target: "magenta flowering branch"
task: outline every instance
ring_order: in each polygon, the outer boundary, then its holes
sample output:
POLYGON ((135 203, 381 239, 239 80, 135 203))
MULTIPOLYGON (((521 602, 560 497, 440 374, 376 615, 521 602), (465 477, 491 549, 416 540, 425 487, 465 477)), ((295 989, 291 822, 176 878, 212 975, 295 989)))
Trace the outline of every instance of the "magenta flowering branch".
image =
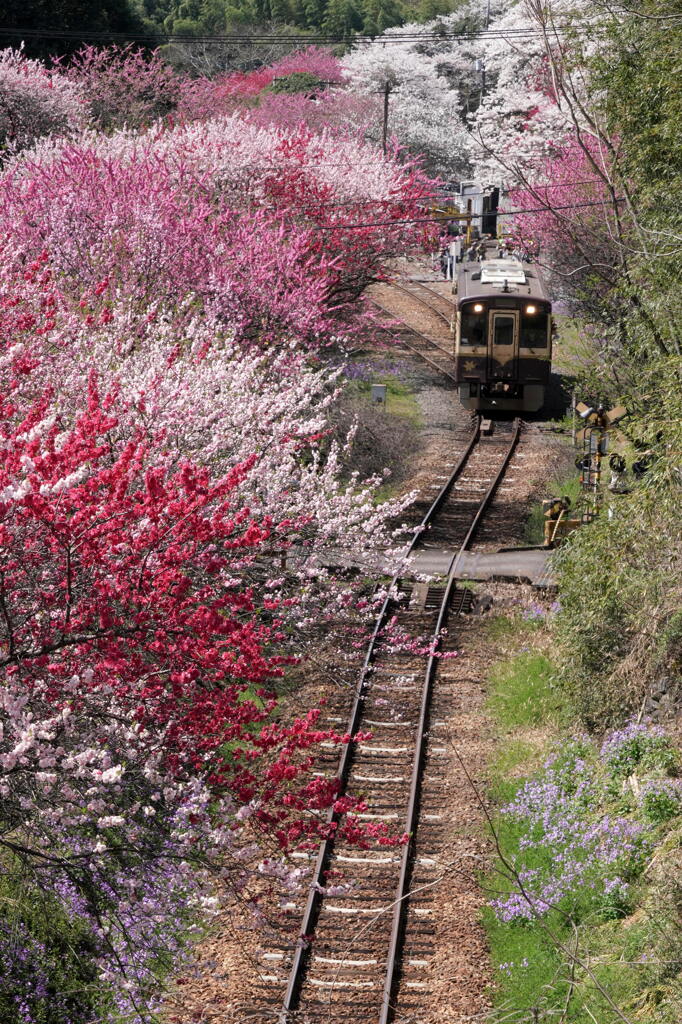
MULTIPOLYGON (((11 226, 0 244, 0 545, 3 551, 0 712, 0 782, 6 862, 21 903, 26 959, 13 957, 12 934, 0 934, 2 975, 32 998, 24 1014, 40 1015, 57 967, 31 913, 42 913, 72 948, 88 950, 70 964, 80 985, 63 1019, 153 1019, 161 997, 160 972, 189 962, 189 944, 218 908, 218 886, 227 902, 253 903, 260 884, 280 892, 300 889, 304 874, 288 857, 324 836, 326 807, 336 807, 345 836, 360 845, 396 843, 383 823, 366 823, 352 814, 362 806, 338 796, 333 780, 311 774, 322 743, 349 744, 361 739, 320 728, 318 706, 281 722, 277 690, 282 674, 331 623, 344 643, 361 632, 373 608, 371 595, 325 565, 325 552, 344 549, 391 558, 397 541, 389 524, 408 502, 376 503, 382 476, 365 480, 346 468, 353 435, 335 441, 327 420, 340 389, 339 372, 325 367, 319 356, 345 347, 368 323, 356 299, 366 283, 383 275, 383 261, 425 237, 410 220, 430 183, 410 159, 385 158, 356 136, 234 115, 188 124, 146 123, 170 100, 177 81, 155 61, 143 62, 131 51, 103 54, 85 50, 69 73, 55 69, 49 82, 59 100, 44 125, 27 123, 24 154, 15 145, 0 181, 3 222, 11 226), (138 130, 82 131, 86 107, 110 129, 122 118, 122 81, 138 130), (342 230, 368 200, 386 223, 352 233, 342 230)), ((28 79, 19 105, 42 95, 38 68, 13 55, 2 66, 28 79)), ((309 54, 330 76, 333 60, 309 54)), ((290 60, 279 72, 297 72, 290 60)))

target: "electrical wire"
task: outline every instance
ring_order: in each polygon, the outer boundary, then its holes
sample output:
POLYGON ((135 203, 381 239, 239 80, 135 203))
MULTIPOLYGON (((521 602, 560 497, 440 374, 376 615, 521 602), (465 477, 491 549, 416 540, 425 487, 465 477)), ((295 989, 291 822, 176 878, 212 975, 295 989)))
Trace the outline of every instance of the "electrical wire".
MULTIPOLYGON (((359 206, 384 205, 405 205, 405 198, 396 198, 345 200, 322 200, 318 203, 312 202, 310 208, 318 209, 359 206)), ((547 183, 511 187, 506 189, 498 189, 500 194, 505 195, 515 192, 530 193, 545 189, 551 189, 573 187, 590 184, 604 184, 598 179, 571 182, 564 182, 555 184, 547 183)), ((412 202, 420 203, 427 200, 451 203, 457 200, 461 201, 483 196, 489 196, 492 190, 462 194, 458 192, 444 193, 427 193, 411 198, 412 202)), ((501 215, 508 211, 498 210, 501 215)), ((463 215, 468 211, 460 211, 463 215)), ((338 164, 333 166, 347 166, 338 164)))
MULTIPOLYGON (((250 45, 295 44, 379 44, 383 46, 387 44, 416 43, 427 41, 442 42, 502 40, 515 42, 544 38, 543 34, 532 28, 518 28, 483 30, 479 32, 453 33, 431 32, 375 36, 361 35, 343 36, 324 34, 283 35, 271 32, 258 32, 238 34, 221 34, 201 36, 183 36, 160 33, 123 33, 104 30, 76 30, 40 28, 36 29, 4 26, 0 29, 0 36, 84 41, 88 39, 107 40, 114 42, 141 42, 165 45, 172 43, 187 45, 201 43, 213 45, 241 43, 250 45)), ((566 32, 568 27, 557 26, 552 34, 566 32)), ((580 32, 584 32, 587 26, 581 26, 580 32)))
MULTIPOLYGON (((586 202, 572 203, 561 206, 546 206, 521 209, 486 211, 480 214, 471 214, 473 220, 486 216, 512 216, 520 214, 537 213, 550 213, 587 207, 604 206, 605 199, 586 202)), ((323 230, 327 231, 361 229, 371 227, 388 226, 392 227, 417 223, 428 223, 433 224, 437 223, 433 217, 416 217, 399 220, 393 220, 352 224, 338 224, 316 225, 317 230, 323 230)), ((620 203, 625 201, 625 197, 616 197, 613 202, 620 203)))

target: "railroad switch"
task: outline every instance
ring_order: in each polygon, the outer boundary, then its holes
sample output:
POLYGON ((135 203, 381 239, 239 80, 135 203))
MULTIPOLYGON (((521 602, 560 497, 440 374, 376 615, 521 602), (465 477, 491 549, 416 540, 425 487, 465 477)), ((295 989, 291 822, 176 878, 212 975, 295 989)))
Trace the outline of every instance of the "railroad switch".
POLYGON ((545 519, 544 528, 544 547, 553 548, 562 540, 586 521, 584 516, 579 518, 567 516, 572 502, 567 496, 543 501, 543 511, 545 519))
POLYGON ((452 614, 459 615, 469 614, 473 611, 475 604, 475 596, 473 592, 467 588, 456 588, 451 596, 450 605, 450 610, 452 614))

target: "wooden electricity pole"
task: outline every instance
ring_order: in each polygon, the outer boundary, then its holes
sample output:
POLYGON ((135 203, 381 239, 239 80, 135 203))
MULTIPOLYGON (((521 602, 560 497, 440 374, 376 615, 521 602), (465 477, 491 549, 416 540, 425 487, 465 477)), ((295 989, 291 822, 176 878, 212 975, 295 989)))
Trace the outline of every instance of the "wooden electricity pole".
POLYGON ((388 113, 389 111, 389 96, 391 88, 391 83, 387 80, 384 87, 383 119, 382 142, 382 150, 384 155, 386 154, 387 144, 388 113))

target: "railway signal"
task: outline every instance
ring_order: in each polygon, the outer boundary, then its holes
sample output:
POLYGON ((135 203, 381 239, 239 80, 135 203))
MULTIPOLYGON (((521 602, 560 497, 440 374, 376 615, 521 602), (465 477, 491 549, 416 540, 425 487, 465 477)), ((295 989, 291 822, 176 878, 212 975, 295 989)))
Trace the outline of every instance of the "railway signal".
MULTIPOLYGON (((599 507, 602 498, 601 491, 602 461, 608 453, 609 443, 609 431, 627 415, 627 410, 623 405, 607 410, 602 405, 590 406, 580 401, 576 406, 577 413, 586 423, 585 428, 576 434, 576 441, 582 443, 582 454, 576 460, 576 466, 581 472, 580 480, 583 491, 593 495, 595 508, 599 507)), ((622 493, 622 475, 626 466, 620 456, 611 455, 610 466, 617 479, 612 478, 612 489, 622 493), (616 470, 622 461, 622 468, 616 470)))

